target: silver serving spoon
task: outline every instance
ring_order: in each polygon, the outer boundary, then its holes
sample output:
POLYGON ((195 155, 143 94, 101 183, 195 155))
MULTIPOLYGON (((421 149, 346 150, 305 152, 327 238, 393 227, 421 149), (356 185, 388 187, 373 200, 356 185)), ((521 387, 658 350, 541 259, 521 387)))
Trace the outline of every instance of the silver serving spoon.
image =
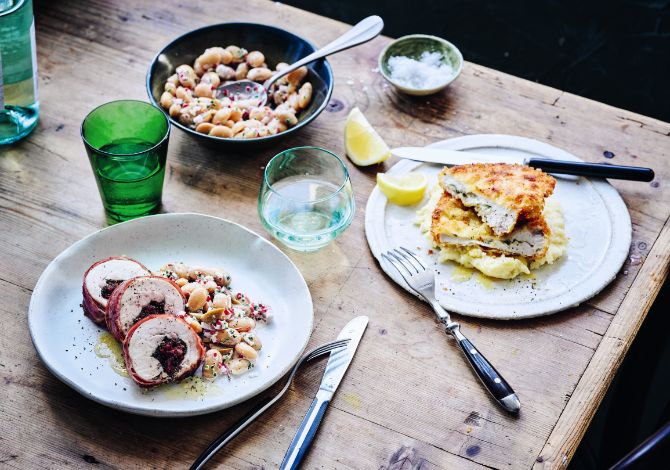
POLYGON ((257 106, 263 106, 267 102, 269 89, 276 81, 295 70, 307 64, 327 56, 366 42, 374 38, 380 34, 383 28, 383 20, 377 15, 365 18, 344 34, 327 45, 282 70, 276 73, 262 84, 246 79, 219 86, 215 92, 215 97, 219 99, 228 97, 235 101, 242 101, 253 100, 258 102, 257 106))

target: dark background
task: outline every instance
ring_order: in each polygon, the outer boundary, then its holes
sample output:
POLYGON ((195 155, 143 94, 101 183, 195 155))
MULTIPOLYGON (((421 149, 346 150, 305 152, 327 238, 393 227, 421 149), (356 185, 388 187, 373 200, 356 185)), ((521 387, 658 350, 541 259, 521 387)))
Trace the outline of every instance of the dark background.
MULTIPOLYGON (((416 33, 434 34, 449 40, 458 46, 467 60, 585 97, 670 122, 670 0, 569 0, 565 1, 477 0, 341 0, 337 1, 283 0, 289 4, 352 24, 371 14, 379 14, 385 21, 384 35, 395 37, 416 33)), ((670 290, 667 282, 631 347, 570 466, 578 470, 607 468, 670 419, 670 311, 670 290)), ((635 468, 670 469, 670 445, 665 443, 635 468)))
POLYGON ((285 0, 289 4, 352 24, 371 14, 379 14, 385 21, 384 35, 395 37, 416 33, 434 34, 452 42, 460 49, 467 60, 612 105, 670 122, 670 0, 563 0, 340 0, 328 1, 302 0, 285 0))

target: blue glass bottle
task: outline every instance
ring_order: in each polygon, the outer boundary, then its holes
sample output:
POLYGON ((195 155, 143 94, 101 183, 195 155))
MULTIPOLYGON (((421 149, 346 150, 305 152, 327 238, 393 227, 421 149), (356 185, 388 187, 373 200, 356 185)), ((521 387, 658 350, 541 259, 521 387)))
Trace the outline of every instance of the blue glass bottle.
POLYGON ((32 4, 32 0, 0 0, 0 145, 13 143, 28 135, 35 127, 38 119, 39 105, 37 90, 37 73, 35 43, 35 30, 32 4))

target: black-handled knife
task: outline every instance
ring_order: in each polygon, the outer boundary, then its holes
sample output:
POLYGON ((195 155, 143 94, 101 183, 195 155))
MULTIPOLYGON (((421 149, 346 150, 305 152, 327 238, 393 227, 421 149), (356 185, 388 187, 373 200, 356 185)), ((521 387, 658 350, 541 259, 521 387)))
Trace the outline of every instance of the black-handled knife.
POLYGON ((551 173, 555 173, 591 177, 606 178, 647 182, 654 180, 654 172, 651 168, 590 163, 529 157, 528 158, 506 154, 502 155, 488 155, 476 153, 426 147, 400 147, 390 150, 393 155, 400 158, 452 166, 470 163, 513 163, 527 165, 551 173))

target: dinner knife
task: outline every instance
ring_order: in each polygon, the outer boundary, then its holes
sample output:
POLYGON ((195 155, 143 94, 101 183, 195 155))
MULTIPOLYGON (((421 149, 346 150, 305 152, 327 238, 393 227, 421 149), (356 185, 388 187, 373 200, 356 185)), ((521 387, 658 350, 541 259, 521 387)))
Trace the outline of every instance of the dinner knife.
POLYGON ((648 182, 654 180, 654 171, 650 168, 590 163, 530 157, 525 157, 510 155, 489 155, 477 153, 426 147, 400 147, 391 150, 392 155, 400 158, 452 166, 470 163, 510 163, 526 165, 551 173, 567 174, 580 176, 617 179, 648 182))
POLYGON ((368 324, 368 316, 360 316, 351 320, 338 335, 337 339, 350 339, 347 347, 331 352, 321 383, 319 390, 293 439, 281 464, 280 470, 292 470, 298 468, 312 441, 323 417, 326 409, 352 360, 362 336, 368 324))

